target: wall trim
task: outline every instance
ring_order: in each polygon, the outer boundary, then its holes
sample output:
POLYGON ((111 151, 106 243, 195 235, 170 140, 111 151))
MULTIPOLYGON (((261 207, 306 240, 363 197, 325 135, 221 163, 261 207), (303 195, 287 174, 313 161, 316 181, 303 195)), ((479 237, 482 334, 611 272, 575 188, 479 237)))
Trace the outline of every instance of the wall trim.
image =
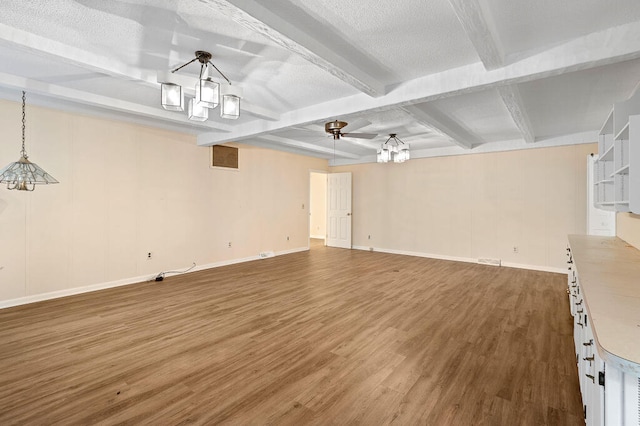
POLYGON ((312 235, 314 234, 310 235, 310 238, 316 239, 320 239, 325 240, 325 235, 312 235))
MULTIPOLYGON (((127 278, 108 282, 101 283, 44 293, 7 300, 0 300, 0 309, 29 304, 49 300, 112 288, 145 282, 153 281, 158 274, 148 275, 127 278)), ((209 269, 241 263, 257 260, 261 260, 260 255, 227 260, 202 265, 198 265, 188 272, 188 273, 209 269)), ((296 253, 297 252, 308 251, 310 247, 300 247, 296 248, 275 252, 276 256, 296 253)))
MULTIPOLYGON (((373 251, 394 254, 430 258, 434 259, 472 263, 477 263, 477 258, 461 257, 435 254, 402 250, 388 249, 373 247, 373 251)), ((547 272, 567 274, 569 272, 565 269, 545 266, 532 265, 507 262, 502 262, 500 267, 507 267, 547 272)), ((363 246, 352 246, 353 249, 368 251, 371 251, 371 247, 363 246)))

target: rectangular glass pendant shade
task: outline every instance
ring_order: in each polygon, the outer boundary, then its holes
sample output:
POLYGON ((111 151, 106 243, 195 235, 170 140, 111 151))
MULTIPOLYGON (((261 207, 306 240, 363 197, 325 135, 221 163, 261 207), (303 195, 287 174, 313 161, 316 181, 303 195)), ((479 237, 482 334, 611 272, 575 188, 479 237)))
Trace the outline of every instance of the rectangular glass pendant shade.
POLYGON ((410 154, 409 147, 408 145, 404 145, 400 150, 398 154, 400 156, 401 162, 402 162, 406 161, 410 159, 410 154))
POLYGON ((378 151, 377 160, 380 163, 387 163, 390 159, 390 152, 388 148, 387 147, 383 147, 378 151))
POLYGON ((217 108, 219 101, 219 89, 220 85, 212 80, 203 78, 198 80, 195 88, 196 92, 195 98, 198 105, 202 107, 209 108, 217 108))
POLYGON ((184 98, 182 88, 180 85, 171 83, 161 83, 161 102, 162 106, 165 110, 178 111, 184 111, 184 98))
POLYGON ((188 119, 195 121, 206 121, 208 118, 208 108, 199 106, 196 102, 194 97, 189 101, 188 110, 188 119))
POLYGON ((220 115, 222 118, 231 119, 238 119, 240 114, 240 98, 234 95, 222 95, 222 101, 220 115))
POLYGON ((238 119, 240 115, 240 100, 242 96, 242 90, 240 87, 228 85, 221 85, 220 90, 221 107, 220 116, 227 119, 238 119))

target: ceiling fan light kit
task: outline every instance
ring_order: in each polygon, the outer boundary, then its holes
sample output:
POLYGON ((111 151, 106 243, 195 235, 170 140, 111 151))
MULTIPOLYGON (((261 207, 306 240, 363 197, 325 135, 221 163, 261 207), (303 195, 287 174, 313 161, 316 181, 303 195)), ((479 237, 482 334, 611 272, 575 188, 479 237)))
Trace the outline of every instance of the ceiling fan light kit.
MULTIPOLYGON (((208 110, 217 108, 221 104, 220 117, 227 119, 238 119, 240 115, 240 100, 243 94, 241 88, 231 85, 230 81, 211 61, 212 55, 205 51, 196 51, 194 59, 172 70, 171 74, 196 61, 200 61, 201 67, 199 77, 193 84, 195 96, 188 101, 188 119, 195 121, 204 121, 208 119, 208 110), (210 67, 216 70, 221 77, 228 83, 222 84, 215 81, 209 76, 210 67)), ((164 109, 172 111, 184 111, 184 91, 181 84, 171 80, 171 75, 166 74, 161 82, 161 104, 164 109)))
POLYGON ((14 190, 33 191, 38 184, 54 184, 59 182, 36 164, 28 160, 28 156, 25 147, 25 116, 25 100, 26 96, 24 90, 22 93, 22 142, 21 157, 18 161, 11 163, 4 168, 0 170, 0 183, 6 183, 9 190, 14 190))

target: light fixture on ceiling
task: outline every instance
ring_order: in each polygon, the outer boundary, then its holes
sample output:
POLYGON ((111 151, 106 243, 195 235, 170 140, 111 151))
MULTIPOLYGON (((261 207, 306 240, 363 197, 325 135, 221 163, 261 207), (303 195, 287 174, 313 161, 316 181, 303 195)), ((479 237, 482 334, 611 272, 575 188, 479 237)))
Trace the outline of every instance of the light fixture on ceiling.
POLYGON ((37 165, 28 160, 28 156, 25 147, 25 100, 26 96, 24 90, 22 93, 22 143, 21 158, 16 162, 11 163, 0 171, 0 183, 6 183, 8 189, 12 190, 14 189, 18 190, 33 191, 36 184, 54 184, 59 182, 37 165))
POLYGON ((387 140, 381 146, 377 153, 377 163, 386 163, 392 161, 396 163, 401 163, 410 159, 410 146, 397 138, 396 134, 392 133, 387 140))
MULTIPOLYGON (((229 80, 211 61, 212 55, 205 51, 196 51, 194 59, 172 70, 171 74, 196 61, 200 61, 201 67, 199 78, 193 84, 195 96, 188 101, 188 116, 190 120, 199 121, 207 121, 209 109, 213 109, 220 105, 220 117, 228 119, 237 119, 240 115, 240 100, 242 96, 242 91, 239 87, 233 86, 229 80), (226 80, 227 84, 215 82, 209 75, 210 67, 214 69, 226 80)), ((172 80, 171 75, 164 75, 161 81, 161 104, 164 109, 174 111, 184 111, 184 91, 182 85, 172 80)))

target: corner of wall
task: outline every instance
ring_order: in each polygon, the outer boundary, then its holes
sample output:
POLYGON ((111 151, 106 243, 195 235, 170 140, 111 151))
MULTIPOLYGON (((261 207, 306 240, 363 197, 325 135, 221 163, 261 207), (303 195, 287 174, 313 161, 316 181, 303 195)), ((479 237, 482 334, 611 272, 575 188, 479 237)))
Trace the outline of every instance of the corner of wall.
POLYGON ((622 213, 620 212, 616 214, 616 235, 621 239, 639 249, 640 249, 640 215, 629 213, 622 213))

